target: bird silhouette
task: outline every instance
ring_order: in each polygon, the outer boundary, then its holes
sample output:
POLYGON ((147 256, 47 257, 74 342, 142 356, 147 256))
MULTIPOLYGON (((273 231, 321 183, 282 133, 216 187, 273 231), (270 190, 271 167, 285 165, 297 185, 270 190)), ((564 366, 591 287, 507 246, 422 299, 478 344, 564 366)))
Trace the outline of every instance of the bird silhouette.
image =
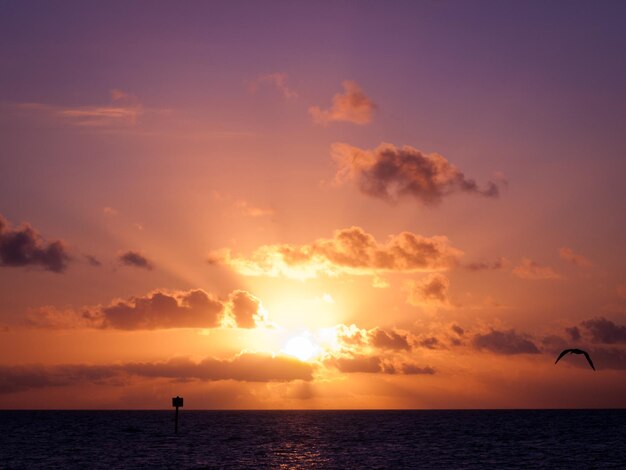
POLYGON ((555 362, 555 364, 558 363, 561 358, 567 354, 583 354, 587 360, 589 364, 594 371, 596 370, 592 361, 589 355, 586 351, 579 349, 574 348, 572 349, 566 349, 562 351, 558 357, 555 362))

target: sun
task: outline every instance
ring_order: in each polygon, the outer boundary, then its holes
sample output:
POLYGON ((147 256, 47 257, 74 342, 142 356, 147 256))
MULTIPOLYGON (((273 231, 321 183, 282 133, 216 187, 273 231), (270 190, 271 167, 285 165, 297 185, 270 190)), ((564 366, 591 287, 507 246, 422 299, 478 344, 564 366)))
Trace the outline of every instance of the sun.
POLYGON ((302 361, 308 361, 316 355, 318 351, 318 347, 314 345, 310 339, 301 335, 289 339, 285 346, 284 351, 285 353, 302 361))

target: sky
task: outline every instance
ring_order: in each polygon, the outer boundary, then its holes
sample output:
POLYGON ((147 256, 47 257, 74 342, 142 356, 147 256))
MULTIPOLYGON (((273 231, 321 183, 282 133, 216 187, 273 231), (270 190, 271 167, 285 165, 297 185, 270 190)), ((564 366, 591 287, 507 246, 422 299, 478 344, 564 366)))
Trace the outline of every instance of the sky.
POLYGON ((0 19, 0 409, 168 409, 172 395, 184 396, 186 409, 599 408, 626 407, 626 185, 626 55, 626 5, 622 2, 501 2, 495 1, 339 2, 64 2, 2 1, 0 19), (554 365, 561 349, 578 347, 590 352, 596 371, 579 355, 568 355, 554 365))

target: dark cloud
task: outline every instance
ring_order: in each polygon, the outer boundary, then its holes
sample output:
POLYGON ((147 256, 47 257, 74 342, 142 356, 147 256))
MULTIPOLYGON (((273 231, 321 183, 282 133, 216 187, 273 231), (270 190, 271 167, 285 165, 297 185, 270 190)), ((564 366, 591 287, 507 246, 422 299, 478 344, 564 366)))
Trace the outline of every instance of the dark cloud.
POLYGON ((343 373, 375 373, 382 372, 382 366, 381 359, 375 356, 355 355, 354 356, 348 357, 335 358, 330 360, 329 364, 333 366, 343 373))
POLYGON ((440 273, 434 273, 419 281, 414 281, 409 283, 409 294, 407 300, 408 303, 415 306, 437 306, 444 307, 450 305, 449 295, 448 295, 450 283, 448 277, 440 273))
POLYGON ((443 348, 443 346, 440 341, 437 337, 431 336, 433 337, 429 337, 419 340, 417 344, 421 347, 429 349, 439 349, 443 348))
MULTIPOLYGON (((619 348, 590 348, 589 353, 597 369, 601 370, 603 369, 626 370, 626 350, 619 348)), ((587 362, 583 360, 584 361, 577 364, 583 367, 588 368, 587 362)))
POLYGON ((197 290, 169 293, 157 291, 142 297, 134 297, 129 300, 117 302, 107 307, 102 307, 93 311, 88 311, 84 314, 95 322, 100 322, 103 328, 111 328, 127 330, 173 328, 216 328, 220 323, 224 307, 222 303, 202 290, 197 290))
POLYGON ((8 222, 0 215, 0 265, 13 267, 34 266, 57 273, 64 272, 71 258, 64 243, 60 240, 49 242, 44 241, 41 237, 31 226, 27 224, 15 229, 10 228, 8 222))
POLYGON ((313 366, 292 358, 245 353, 230 359, 218 359, 208 358, 198 363, 186 358, 174 359, 162 362, 140 362, 110 365, 68 365, 46 366, 39 365, 19 366, 0 366, 0 394, 12 393, 30 389, 67 386, 82 382, 88 382, 101 384, 118 383, 125 377, 162 378, 180 381, 195 380, 209 381, 230 380, 249 382, 285 382, 297 380, 311 381, 313 377, 313 366))
POLYGON ((496 260, 492 262, 479 261, 470 263, 464 266, 467 269, 471 271, 499 270, 505 268, 509 265, 509 261, 505 258, 501 257, 496 260))
POLYGON ((402 374, 409 375, 418 375, 423 374, 428 375, 432 375, 436 373, 435 369, 427 366, 425 367, 420 367, 414 364, 406 363, 401 365, 400 369, 402 374))
POLYGON ((456 324, 451 326, 452 331, 454 331, 457 335, 462 336, 463 336, 465 332, 463 328, 456 324))
POLYGON ((475 335, 473 339, 474 348, 487 350, 494 353, 506 355, 523 354, 536 354, 540 352, 535 344, 531 341, 527 335, 519 334, 513 330, 503 331, 493 330, 488 333, 475 335))
POLYGON ((123 253, 118 256, 119 261, 124 265, 128 266, 132 266, 144 269, 151 270, 154 268, 153 263, 140 253, 133 251, 128 251, 123 253))
POLYGON ((387 331, 377 328, 375 328, 368 333, 370 342, 374 346, 381 349, 398 350, 411 350, 408 335, 404 333, 392 331, 387 331))
POLYGON ((578 327, 574 326, 574 327, 565 328, 566 333, 567 333, 571 340, 576 341, 580 340, 581 336, 580 331, 578 327))
POLYGON ((613 344, 622 344, 626 343, 626 326, 618 325, 608 319, 600 317, 584 321, 582 324, 590 333, 593 341, 598 343, 613 344))
POLYGON ((399 148, 391 144, 384 143, 372 150, 365 150, 345 144, 338 143, 332 145, 332 154, 339 166, 336 178, 338 182, 353 180, 361 192, 367 195, 392 202, 404 197, 413 197, 424 204, 431 205, 437 204, 445 197, 456 192, 472 193, 488 197, 498 197, 499 189, 495 182, 488 182, 485 188, 480 188, 474 180, 466 178, 464 174, 444 157, 436 153, 426 154, 410 146, 399 148))

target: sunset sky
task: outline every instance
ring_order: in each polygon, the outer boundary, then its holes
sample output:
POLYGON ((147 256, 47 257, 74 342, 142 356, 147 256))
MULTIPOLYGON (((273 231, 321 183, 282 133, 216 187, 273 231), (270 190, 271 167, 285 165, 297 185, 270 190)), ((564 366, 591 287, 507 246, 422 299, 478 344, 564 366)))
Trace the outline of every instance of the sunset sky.
POLYGON ((171 396, 183 395, 187 409, 464 408, 626 407, 626 2, 503 2, 499 1, 321 2, 56 2, 0 2, 0 408, 169 408, 171 396), (582 356, 567 356, 554 366, 555 357, 566 346, 588 349, 598 371, 592 371, 582 356))

